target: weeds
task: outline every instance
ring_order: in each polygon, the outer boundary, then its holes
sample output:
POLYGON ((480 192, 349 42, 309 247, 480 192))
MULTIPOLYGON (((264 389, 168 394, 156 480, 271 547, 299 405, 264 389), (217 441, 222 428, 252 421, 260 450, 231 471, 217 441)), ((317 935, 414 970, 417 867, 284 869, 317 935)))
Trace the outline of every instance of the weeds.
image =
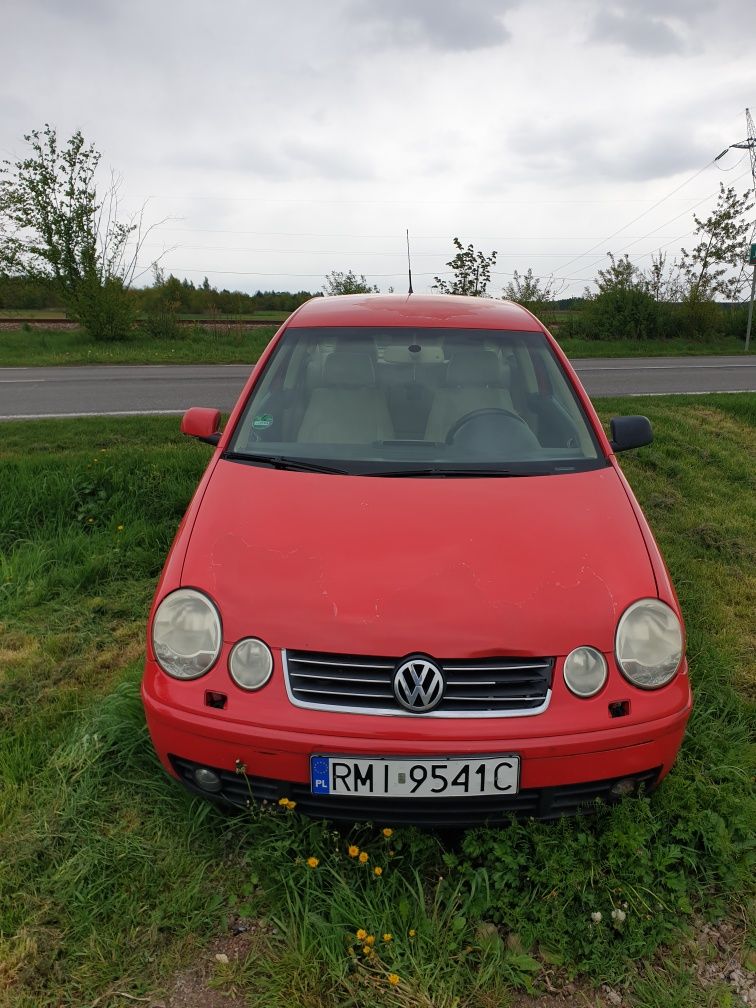
POLYGON ((749 395, 605 403, 605 413, 646 411, 656 426, 657 442, 624 462, 665 552, 686 616, 696 704, 678 765, 656 794, 558 824, 521 823, 504 830, 476 829, 453 843, 432 834, 361 826, 338 832, 283 805, 229 820, 181 791, 160 769, 148 740, 138 692, 145 615, 160 565, 207 457, 205 448, 179 439, 173 419, 55 422, 3 425, 0 520, 0 1006, 18 1008, 122 1004, 109 990, 160 999, 175 969, 198 956, 210 935, 222 933, 230 917, 255 922, 255 938, 240 961, 213 964, 213 985, 273 1008, 398 1005, 406 1008, 506 1006, 513 992, 537 988, 546 971, 630 984, 635 1008, 731 1004, 727 989, 704 992, 679 955, 665 972, 654 958, 658 948, 674 948, 697 916, 746 913, 752 890, 749 849, 754 813, 749 736, 753 717, 744 699, 753 689, 754 522, 752 438, 756 405, 749 395))

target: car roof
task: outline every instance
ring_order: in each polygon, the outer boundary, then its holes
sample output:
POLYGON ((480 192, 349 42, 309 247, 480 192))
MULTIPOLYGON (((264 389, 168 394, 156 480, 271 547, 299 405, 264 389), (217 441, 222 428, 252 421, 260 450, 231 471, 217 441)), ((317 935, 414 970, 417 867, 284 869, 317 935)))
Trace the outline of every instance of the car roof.
POLYGON ((393 295, 361 294, 320 297, 314 298, 302 305, 292 316, 289 323, 292 327, 357 326, 404 326, 454 328, 502 329, 525 331, 541 331, 543 327, 526 309, 510 301, 452 295, 393 295))

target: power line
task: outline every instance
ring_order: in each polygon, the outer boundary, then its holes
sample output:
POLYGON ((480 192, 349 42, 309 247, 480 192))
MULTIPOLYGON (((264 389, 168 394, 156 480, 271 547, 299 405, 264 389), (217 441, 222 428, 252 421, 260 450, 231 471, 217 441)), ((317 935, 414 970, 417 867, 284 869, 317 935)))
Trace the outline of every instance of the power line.
MULTIPOLYGON (((306 237, 329 238, 386 239, 397 239, 397 235, 393 233, 370 234, 366 233, 282 232, 257 231, 237 229, 209 228, 175 228, 161 226, 161 231, 195 233, 212 233, 249 235, 261 237, 306 237)), ((595 236, 575 235, 527 235, 491 236, 474 234, 475 241, 494 241, 498 242, 515 240, 522 241, 553 240, 593 240, 595 236)), ((450 235, 446 234, 419 234, 415 237, 421 239, 448 239, 450 235)), ((692 196, 687 201, 697 198, 692 196)))
POLYGON ((675 188, 669 193, 656 202, 628 223, 597 243, 585 252, 573 259, 571 263, 565 264, 565 268, 582 258, 584 258, 606 243, 656 208, 703 173, 708 168, 713 164, 715 159, 713 159, 675 188))
MULTIPOLYGON (((302 255, 326 255, 336 257, 372 256, 387 257, 400 255, 399 249, 378 251, 370 250, 339 250, 251 248, 181 244, 176 249, 194 251, 210 251, 251 255, 261 254, 302 255)), ((524 252, 520 250, 515 252, 497 252, 497 258, 551 258, 574 257, 575 252, 524 252)), ((448 250, 429 252, 413 252, 413 258, 440 258, 450 254, 448 250)), ((153 248, 162 247, 161 243, 151 242, 142 246, 153 248)), ((649 255, 656 249, 652 249, 638 255, 649 255)))
POLYGON ((147 194, 131 193, 129 198, 164 200, 206 200, 220 202, 243 202, 289 204, 362 205, 389 205, 408 206, 427 205, 431 206, 464 205, 478 205, 482 206, 495 205, 515 206, 548 205, 594 205, 640 203, 649 202, 645 199, 623 199, 555 200, 533 199, 505 200, 462 200, 447 198, 432 200, 407 199, 403 200, 356 200, 316 198, 267 197, 191 194, 147 194))
MULTIPOLYGON (((675 221, 689 213, 697 207, 709 200, 715 197, 718 193, 713 193, 708 195, 672 218, 667 220, 656 228, 625 246, 625 249, 633 247, 635 244, 648 238, 675 221)), ((603 257, 587 265, 585 269, 589 269, 604 261, 603 257)), ((739 181, 747 173, 741 173, 733 182, 739 181)), ((566 269, 570 264, 563 264, 563 269, 566 269)), ((674 241, 680 240, 676 238, 671 240, 674 241)))

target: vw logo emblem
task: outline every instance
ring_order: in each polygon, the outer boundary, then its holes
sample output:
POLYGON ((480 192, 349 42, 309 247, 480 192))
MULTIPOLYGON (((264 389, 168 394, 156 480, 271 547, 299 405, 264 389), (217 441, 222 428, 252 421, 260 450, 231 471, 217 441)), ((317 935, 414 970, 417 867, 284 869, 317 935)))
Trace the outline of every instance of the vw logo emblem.
POLYGON ((445 683, 443 675, 438 666, 423 656, 413 656, 404 660, 395 671, 393 679, 393 692, 398 703, 407 710, 414 713, 426 713, 436 708, 443 698, 445 683))

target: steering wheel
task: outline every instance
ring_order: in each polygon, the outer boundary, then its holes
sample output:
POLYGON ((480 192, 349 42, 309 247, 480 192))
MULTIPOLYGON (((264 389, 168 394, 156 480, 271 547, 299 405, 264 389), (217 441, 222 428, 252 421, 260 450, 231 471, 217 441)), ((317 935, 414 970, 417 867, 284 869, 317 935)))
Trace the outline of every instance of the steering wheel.
MULTIPOLYGON (((455 422, 449 430, 446 436, 446 444, 453 444, 457 437, 464 428, 485 421, 490 417, 495 427, 497 420, 515 421, 518 425, 525 427, 530 433, 530 429, 522 418, 508 409, 495 407, 476 409, 464 415, 455 422)), ((493 425, 489 422, 488 427, 493 425)))

